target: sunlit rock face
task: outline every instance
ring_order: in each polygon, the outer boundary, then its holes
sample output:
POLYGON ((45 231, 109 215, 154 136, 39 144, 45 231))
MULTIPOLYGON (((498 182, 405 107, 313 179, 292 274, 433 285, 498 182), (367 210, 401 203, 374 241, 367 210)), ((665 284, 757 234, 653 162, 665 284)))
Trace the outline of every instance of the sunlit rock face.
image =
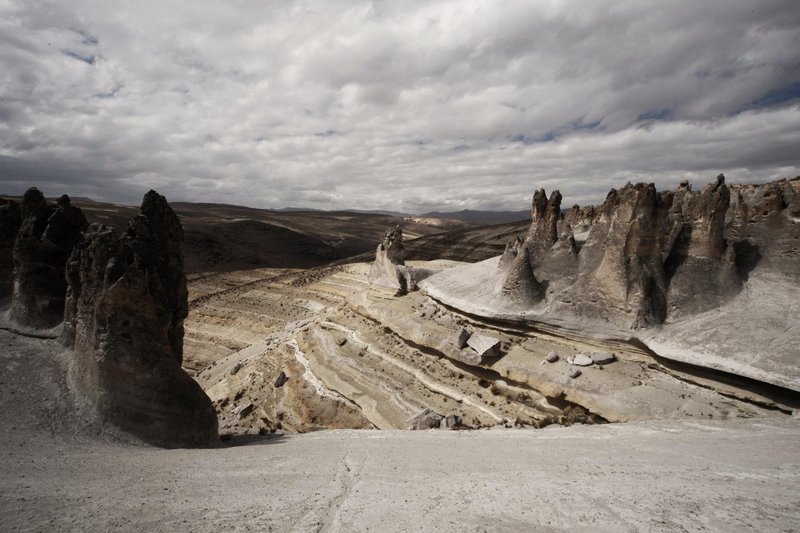
POLYGON ((402 295, 417 289, 412 270, 405 265, 405 248, 403 244, 403 235, 402 230, 399 225, 387 230, 382 241, 376 249, 376 256, 369 273, 369 283, 396 290, 396 295, 402 295))
POLYGON ((196 382, 182 370, 184 321, 188 313, 187 292, 180 246, 183 234, 181 224, 164 197, 151 190, 144 198, 139 215, 132 220, 123 234, 98 224, 92 224, 70 258, 68 267, 69 291, 62 342, 74 346, 74 363, 71 375, 78 389, 92 403, 103 418, 151 443, 168 446, 206 445, 217 439, 217 418, 210 400, 196 382))
POLYGON ((81 210, 71 205, 69 197, 64 195, 53 205, 49 205, 40 191, 32 187, 24 195, 21 207, 21 224, 13 247, 14 277, 11 317, 18 325, 36 328, 51 328, 62 322, 67 284, 65 277, 65 266, 70 252, 79 240, 82 231, 88 224, 81 210))

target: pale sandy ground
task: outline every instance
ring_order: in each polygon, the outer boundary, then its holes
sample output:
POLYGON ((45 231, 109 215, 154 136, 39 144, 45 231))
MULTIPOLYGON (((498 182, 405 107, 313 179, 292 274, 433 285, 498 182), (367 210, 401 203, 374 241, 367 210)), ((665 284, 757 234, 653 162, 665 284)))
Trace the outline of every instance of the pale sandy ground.
POLYGON ((800 420, 796 417, 705 422, 654 422, 530 430, 486 430, 470 432, 328 431, 294 436, 238 440, 235 446, 200 450, 164 450, 111 440, 105 432, 91 434, 79 413, 65 407, 56 343, 0 333, 0 531, 75 531, 543 531, 561 529, 594 531, 797 530, 800 526, 800 420))

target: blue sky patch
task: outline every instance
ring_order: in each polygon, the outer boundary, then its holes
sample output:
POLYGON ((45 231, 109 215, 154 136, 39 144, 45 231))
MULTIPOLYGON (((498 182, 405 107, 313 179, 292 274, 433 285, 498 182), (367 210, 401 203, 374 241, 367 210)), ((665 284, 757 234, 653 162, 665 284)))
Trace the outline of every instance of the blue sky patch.
POLYGON ((84 55, 68 50, 62 50, 62 53, 69 57, 76 59, 90 65, 94 65, 96 60, 96 56, 92 54, 93 55, 84 55))

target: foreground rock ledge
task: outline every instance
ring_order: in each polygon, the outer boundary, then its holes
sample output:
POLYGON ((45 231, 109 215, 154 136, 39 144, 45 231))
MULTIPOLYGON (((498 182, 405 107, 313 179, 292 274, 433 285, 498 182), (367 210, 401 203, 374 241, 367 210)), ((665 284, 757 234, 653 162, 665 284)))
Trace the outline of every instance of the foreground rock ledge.
POLYGON ((96 408, 102 418, 152 444, 170 447, 208 445, 217 440, 217 418, 210 400, 197 383, 182 370, 184 320, 188 314, 187 291, 180 248, 183 232, 179 220, 162 196, 151 190, 145 195, 139 215, 132 220, 122 236, 102 225, 93 224, 73 252, 67 265, 68 291, 62 342, 74 346, 74 359, 70 374, 77 391, 96 408))

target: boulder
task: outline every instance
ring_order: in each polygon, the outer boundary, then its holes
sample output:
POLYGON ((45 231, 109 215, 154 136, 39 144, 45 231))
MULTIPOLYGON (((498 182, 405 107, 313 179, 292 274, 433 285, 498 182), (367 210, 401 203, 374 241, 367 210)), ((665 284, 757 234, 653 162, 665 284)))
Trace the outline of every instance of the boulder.
POLYGON ((444 419, 444 417, 430 409, 426 408, 409 420, 409 429, 414 430, 438 429, 444 419))
POLYGON ((288 378, 284 371, 281 371, 279 375, 277 377, 274 384, 275 387, 278 388, 282 387, 288 380, 288 378))
POLYGON ((558 361, 559 360, 559 356, 555 351, 551 351, 546 355, 545 360, 549 363, 553 363, 558 361))
POLYGON ((578 377, 583 373, 580 369, 576 368, 572 367, 574 368, 570 368, 570 370, 568 374, 570 378, 574 379, 578 377))
POLYGON ((593 364, 593 359, 589 356, 580 352, 573 357, 568 359, 568 361, 571 365, 582 366, 589 366, 593 364))
POLYGON ((99 224, 93 224, 71 254, 67 271, 69 283, 65 325, 61 340, 74 348, 70 377, 79 393, 91 402, 103 419, 154 444, 171 447, 207 445, 217 440, 217 417, 211 402, 199 385, 182 369, 184 322, 188 312, 187 292, 181 249, 183 231, 178 218, 161 195, 151 190, 145 195, 139 214, 131 221, 123 234, 99 224))
POLYGON ((472 334, 464 328, 461 328, 454 337, 453 343, 458 349, 462 349, 466 347, 469 339, 472 334))
POLYGON ((476 333, 473 333, 467 341, 467 345, 473 349, 481 358, 492 357, 496 357, 500 355, 500 340, 494 337, 476 333))
POLYGON ((441 420, 439 427, 440 429, 444 429, 451 430, 461 426, 462 420, 460 416, 453 414, 449 414, 441 420))
POLYGON ((608 364, 613 362, 617 359, 614 354, 607 352, 594 352, 591 356, 592 361, 596 364, 608 364))
POLYGON ((81 210, 72 206, 68 196, 62 196, 54 207, 48 204, 42 193, 37 188, 29 188, 23 197, 21 209, 21 224, 13 249, 13 257, 15 272, 10 317, 19 325, 35 328, 52 328, 63 321, 67 281, 65 277, 65 268, 70 252, 80 239, 81 231, 86 228, 87 222, 81 210))

